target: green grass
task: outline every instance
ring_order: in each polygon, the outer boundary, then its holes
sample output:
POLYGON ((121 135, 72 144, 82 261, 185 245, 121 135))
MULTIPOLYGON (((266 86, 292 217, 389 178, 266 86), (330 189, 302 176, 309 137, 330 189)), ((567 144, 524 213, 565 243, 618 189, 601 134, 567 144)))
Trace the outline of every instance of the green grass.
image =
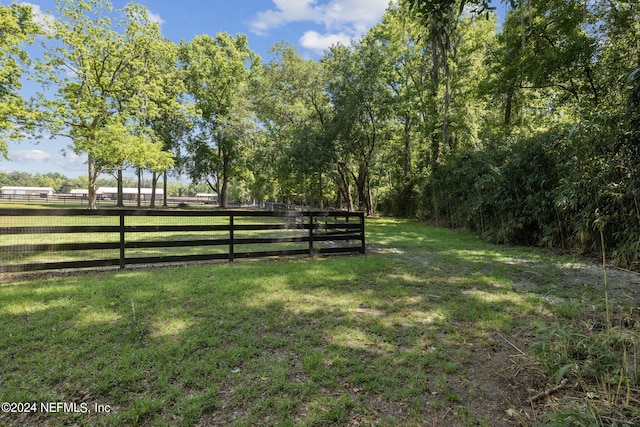
POLYGON ((541 315, 541 296, 516 289, 513 284, 526 276, 544 288, 565 259, 534 250, 487 245, 467 233, 429 227, 415 222, 382 219, 367 221, 368 256, 262 261, 56 276, 16 280, 0 284, 0 402, 86 402, 91 410, 95 404, 108 405, 110 412, 33 414, 23 415, 0 413, 0 425, 233 425, 237 426, 424 425, 424 419, 437 419, 448 425, 492 425, 491 418, 473 411, 473 402, 487 398, 472 382, 471 367, 484 350, 495 344, 495 333, 509 334, 524 326, 525 319, 541 315))
MULTIPOLYGON (((119 250, 77 250, 52 252, 26 251, 18 252, 6 251, 0 254, 0 261, 9 264, 17 264, 91 260, 100 259, 119 259, 119 250)), ((0 216, 0 227, 14 227, 93 226, 119 226, 119 216, 45 216, 0 216)), ((15 245, 81 243, 118 243, 120 238, 119 232, 107 233, 59 233, 0 235, 0 246, 15 245)), ((126 227, 145 226, 189 225, 229 225, 229 218, 224 216, 219 217, 203 216, 186 217, 162 216, 128 216, 125 220, 126 227)), ((223 240, 229 238, 229 232, 222 230, 215 231, 177 232, 126 232, 126 242, 198 240, 223 240)), ((212 246, 167 247, 157 248, 127 248, 125 257, 147 257, 222 254, 227 254, 230 250, 228 245, 212 246)), ((235 244, 234 253, 284 250, 304 250, 308 248, 308 242, 279 242, 256 244, 235 244)), ((306 237, 307 231, 301 229, 265 230, 235 230, 234 235, 235 239, 250 238, 277 238, 306 237)), ((236 226, 261 224, 266 225, 283 224, 288 220, 278 217, 249 217, 236 216, 233 221, 236 226)), ((331 245, 325 242, 315 242, 315 249, 325 248, 331 245)))

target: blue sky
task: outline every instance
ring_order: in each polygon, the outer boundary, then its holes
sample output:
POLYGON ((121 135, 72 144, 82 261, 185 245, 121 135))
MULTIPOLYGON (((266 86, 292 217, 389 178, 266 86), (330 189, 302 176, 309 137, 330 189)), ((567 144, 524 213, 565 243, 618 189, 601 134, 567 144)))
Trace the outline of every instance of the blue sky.
MULTIPOLYGON (((197 34, 215 35, 218 31, 233 34, 242 33, 248 36, 250 48, 267 60, 269 48, 281 41, 287 41, 295 45, 303 56, 314 59, 319 58, 324 50, 336 42, 348 43, 351 38, 358 38, 381 19, 391 0, 181 0, 140 0, 136 2, 146 7, 150 18, 160 23, 163 34, 177 43, 183 40, 189 41, 197 34)), ((70 152, 65 156, 61 151, 69 144, 65 140, 43 140, 37 141, 24 141, 18 144, 9 143, 9 161, 0 159, 0 171, 20 171, 34 173, 59 172, 69 177, 74 177, 86 174, 85 159, 70 152)), ((29 0, 21 3, 31 4, 36 13, 46 17, 47 13, 55 9, 55 0, 29 0)), ((123 7, 128 1, 111 0, 115 8, 123 7)), ((0 4, 10 4, 5 0, 0 0, 0 4)))

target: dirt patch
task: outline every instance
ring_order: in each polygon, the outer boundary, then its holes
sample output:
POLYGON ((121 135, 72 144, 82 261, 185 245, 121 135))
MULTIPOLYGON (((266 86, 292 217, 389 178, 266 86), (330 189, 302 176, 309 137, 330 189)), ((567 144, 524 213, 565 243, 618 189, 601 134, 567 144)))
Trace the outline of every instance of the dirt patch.
POLYGON ((514 335, 507 338, 500 334, 495 334, 491 347, 476 358, 474 363, 469 367, 469 376, 472 382, 471 386, 479 389, 481 398, 471 400, 464 403, 477 416, 490 421, 492 426, 532 425, 535 415, 529 399, 537 393, 546 388, 546 379, 537 363, 527 356, 523 349, 527 349, 527 337, 514 335))
POLYGON ((640 308, 640 273, 635 272, 614 267, 607 267, 605 271, 601 266, 595 265, 573 264, 564 264, 561 276, 563 287, 578 289, 587 289, 592 291, 596 295, 604 295, 605 272, 609 296, 614 302, 634 305, 640 308))

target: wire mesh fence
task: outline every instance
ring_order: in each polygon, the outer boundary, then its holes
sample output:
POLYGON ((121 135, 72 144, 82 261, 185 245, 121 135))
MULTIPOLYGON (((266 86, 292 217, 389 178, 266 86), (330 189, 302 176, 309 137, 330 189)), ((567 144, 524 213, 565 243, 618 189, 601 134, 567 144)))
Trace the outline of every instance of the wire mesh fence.
POLYGON ((271 212, 248 210, 240 211, 100 209, 96 210, 68 209, 0 209, 0 272, 16 272, 54 269, 117 266, 124 269, 126 265, 199 261, 296 255, 316 255, 332 253, 363 253, 365 249, 364 217, 362 213, 328 211, 324 212, 271 212))

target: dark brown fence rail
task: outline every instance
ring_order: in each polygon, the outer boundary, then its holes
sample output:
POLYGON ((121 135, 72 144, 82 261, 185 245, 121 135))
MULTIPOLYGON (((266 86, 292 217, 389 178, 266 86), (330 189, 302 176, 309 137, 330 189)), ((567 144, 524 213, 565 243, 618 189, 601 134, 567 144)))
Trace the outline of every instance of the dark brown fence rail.
POLYGON ((342 253, 365 253, 364 213, 328 211, 286 212, 271 212, 248 210, 216 211, 197 210, 77 209, 0 209, 0 272, 13 272, 117 266, 122 269, 129 265, 186 262, 299 255, 316 255, 342 253))

